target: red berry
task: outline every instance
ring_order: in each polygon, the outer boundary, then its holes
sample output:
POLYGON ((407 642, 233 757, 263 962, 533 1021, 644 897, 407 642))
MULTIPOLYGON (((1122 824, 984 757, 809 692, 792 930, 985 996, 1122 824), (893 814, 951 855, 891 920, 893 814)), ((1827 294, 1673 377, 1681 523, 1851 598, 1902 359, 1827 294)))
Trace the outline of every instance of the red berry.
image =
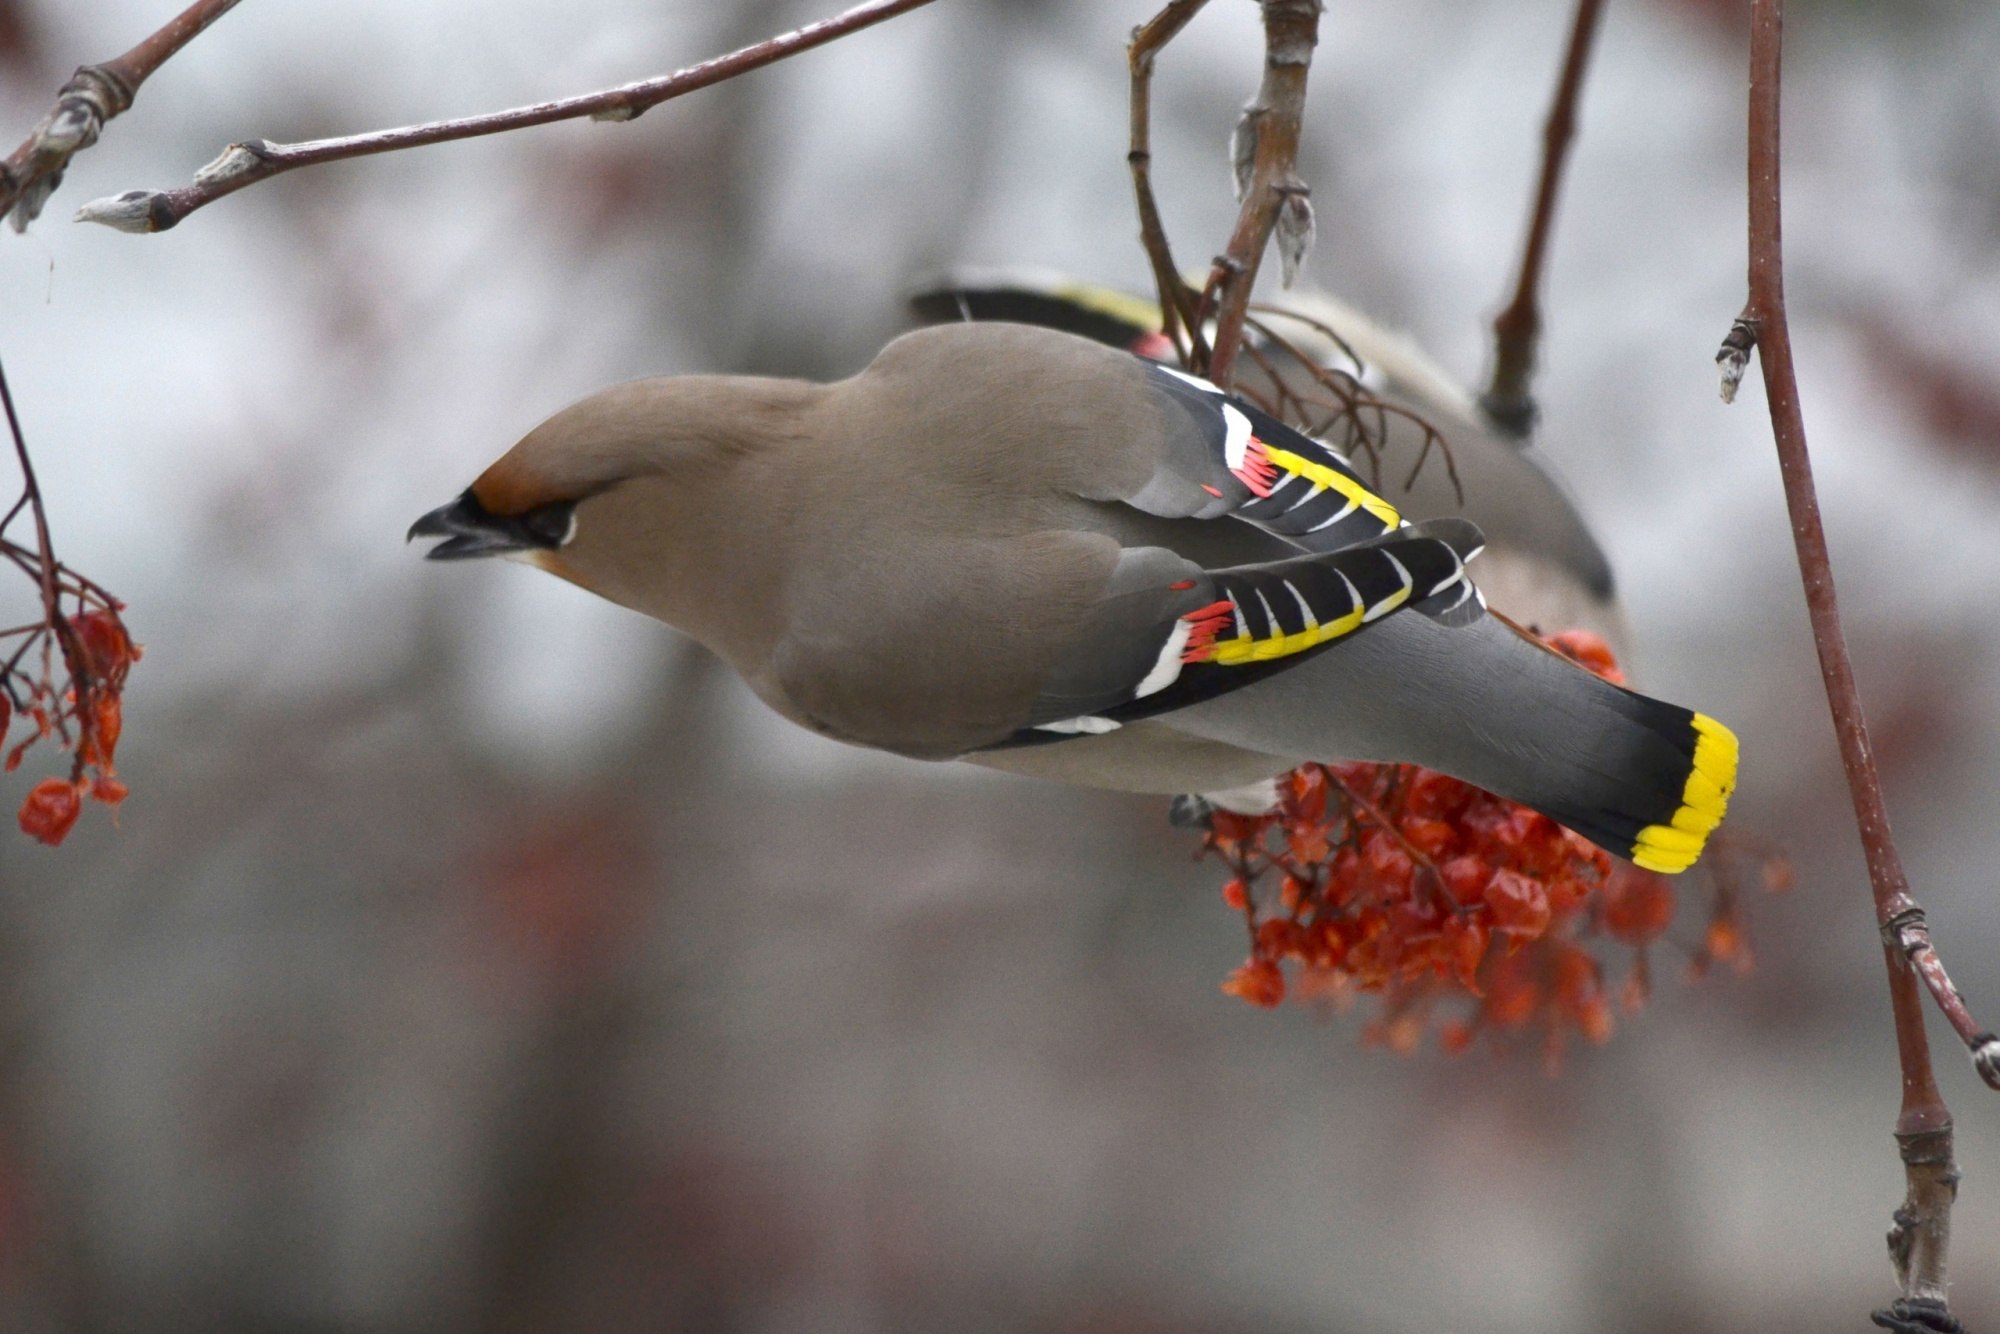
POLYGON ((1446 923, 1442 935, 1449 963, 1459 984, 1475 995, 1480 991, 1477 981, 1478 970, 1489 940, 1488 927, 1473 914, 1453 915, 1446 923))
POLYGON ((1546 889, 1542 883, 1513 870, 1503 869, 1495 872, 1486 890, 1485 898, 1496 930, 1520 940, 1539 938, 1547 928, 1552 916, 1546 889))
POLYGON ((1446 891, 1454 901, 1460 904, 1471 904, 1479 901, 1493 872, 1493 868, 1481 858, 1470 856, 1459 856, 1444 862, 1440 868, 1446 891))
POLYGON ((1532 955, 1521 953, 1501 961, 1488 982, 1484 1014, 1489 1021, 1500 1026, 1513 1028, 1525 1025, 1533 1016, 1540 1002, 1540 994, 1532 969, 1532 955))
POLYGON ((1287 875, 1282 878, 1280 889, 1280 905, 1286 913, 1297 913, 1304 904, 1308 887, 1306 883, 1295 876, 1287 875))
POLYGON ((1287 919, 1278 918, 1266 921, 1259 925, 1256 933, 1257 951, 1261 957, 1274 960, 1292 957, 1303 957, 1307 947, 1306 931, 1301 925, 1287 919))
POLYGON ((1550 637, 1547 642, 1560 652, 1596 674, 1615 684, 1623 684, 1625 679, 1608 644, 1597 634, 1584 630, 1570 630, 1550 637))
POLYGON ((88 713, 79 712, 80 731, 79 754, 85 764, 103 766, 111 764, 122 729, 122 710, 119 696, 108 689, 102 689, 92 695, 88 713))
POLYGON ((116 685, 122 682, 131 664, 141 656, 141 651, 132 641, 118 616, 110 610, 91 610, 71 619, 70 626, 89 660, 90 670, 97 677, 116 685))
POLYGON ((19 824, 24 832, 49 846, 59 845, 77 821, 81 810, 80 794, 76 785, 66 780, 52 778, 44 780, 31 790, 19 813, 19 824))
POLYGON ((1380 830, 1370 831, 1364 841, 1364 855, 1368 868, 1377 881, 1379 893, 1385 897, 1400 897, 1408 893, 1413 882, 1415 865, 1397 838, 1380 830))
POLYGON ((1435 861, 1444 859, 1452 850, 1458 836, 1452 825, 1444 820, 1406 817, 1401 823, 1401 830, 1410 843, 1425 855, 1435 861))
POLYGON ((1671 925, 1676 905, 1671 883, 1662 875, 1630 867, 1621 867, 1605 885, 1603 921, 1607 932, 1622 943, 1636 946, 1658 937, 1671 925))
POLYGON ((1328 796, 1328 785, 1325 768, 1316 764, 1308 764, 1294 771, 1289 777, 1288 784, 1290 800, 1287 807, 1297 818, 1313 822, 1324 820, 1328 796))
POLYGON ((1418 818, 1451 820, 1472 798, 1476 790, 1461 781, 1431 770, 1415 768, 1410 782, 1405 789, 1405 810, 1418 818))
POLYGON ((1221 990, 1260 1007, 1271 1008, 1281 1003, 1285 994, 1284 974, 1275 962, 1260 958, 1252 958, 1233 972, 1221 985, 1221 990))
POLYGON ((1325 860, 1331 850, 1331 845, 1324 826, 1314 824, 1288 827, 1286 835, 1287 845, 1293 859, 1304 865, 1316 865, 1325 860))

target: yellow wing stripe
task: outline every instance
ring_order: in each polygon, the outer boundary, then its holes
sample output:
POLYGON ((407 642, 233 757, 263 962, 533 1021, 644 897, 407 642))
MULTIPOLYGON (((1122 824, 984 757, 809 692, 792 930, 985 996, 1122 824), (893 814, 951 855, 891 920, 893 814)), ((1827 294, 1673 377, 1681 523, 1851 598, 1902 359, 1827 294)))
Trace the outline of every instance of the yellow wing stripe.
POLYGON ((1666 874, 1676 874, 1690 866, 1700 854, 1711 831, 1721 822, 1736 780, 1739 752, 1738 740, 1730 730, 1710 717, 1696 712, 1692 720, 1697 737, 1693 763, 1683 791, 1682 802, 1668 822, 1645 827, 1637 838, 1631 860, 1643 868, 1666 874))
POLYGON ((1397 528, 1402 522, 1400 514, 1394 507, 1353 479, 1334 469, 1264 441, 1262 450, 1270 462, 1290 473, 1303 477, 1321 487, 1334 490, 1375 517, 1389 529, 1397 528))
MULTIPOLYGON (((1353 611, 1332 621, 1310 625, 1297 633, 1272 635, 1258 641, 1245 631, 1233 639, 1218 642, 1209 661, 1222 665, 1237 665, 1289 656, 1348 634, 1360 626, 1369 609, 1358 605, 1353 611)), ((1383 602, 1388 609, 1397 606, 1409 596, 1409 589, 1402 589, 1383 602)))

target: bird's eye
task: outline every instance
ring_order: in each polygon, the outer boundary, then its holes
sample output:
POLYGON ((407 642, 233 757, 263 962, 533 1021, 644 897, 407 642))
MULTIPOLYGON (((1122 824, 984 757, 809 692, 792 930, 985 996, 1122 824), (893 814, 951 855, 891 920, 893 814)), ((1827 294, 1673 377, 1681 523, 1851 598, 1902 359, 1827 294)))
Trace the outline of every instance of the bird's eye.
POLYGON ((544 505, 519 516, 515 522, 538 544, 549 548, 559 548, 571 538, 574 528, 574 502, 564 501, 544 505))

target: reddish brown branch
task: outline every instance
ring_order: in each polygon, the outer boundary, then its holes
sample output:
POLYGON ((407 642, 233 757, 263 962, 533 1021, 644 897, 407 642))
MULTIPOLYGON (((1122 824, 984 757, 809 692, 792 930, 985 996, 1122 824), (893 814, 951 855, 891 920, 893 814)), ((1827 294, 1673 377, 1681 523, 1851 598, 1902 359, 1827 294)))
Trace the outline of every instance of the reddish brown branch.
POLYGON ((4 370, 0 365, 0 401, 12 439, 23 482, 23 499, 32 518, 36 539, 36 575, 43 606, 44 622, 54 635, 72 679, 77 682, 81 693, 88 693, 90 678, 87 656, 81 652, 67 618, 62 614, 60 602, 60 567, 56 559, 41 493, 4 370))
POLYGON ((1210 380, 1226 388, 1231 383, 1252 289, 1267 245, 1285 210, 1304 218, 1306 231, 1310 230, 1309 192, 1295 170, 1310 63, 1317 39, 1321 0, 1260 0, 1266 39, 1265 70, 1257 97, 1245 110, 1238 131, 1239 144, 1253 150, 1238 220, 1224 253, 1216 258, 1203 298, 1203 307, 1214 310, 1216 323, 1212 354, 1203 370, 1210 380))
POLYGON ((931 0, 866 0, 843 13, 659 77, 586 94, 481 115, 291 144, 252 140, 233 144, 197 174, 193 185, 170 191, 137 190, 90 202, 77 215, 79 221, 96 221, 127 232, 165 231, 210 202, 297 168, 499 133, 575 118, 621 121, 633 119, 659 103, 729 79, 923 6, 931 0))
POLYGON ((82 66, 59 91, 55 105, 28 137, 0 166, 0 214, 8 215, 16 231, 22 231, 39 214, 73 156, 95 142, 106 123, 129 108, 142 84, 168 59, 240 1, 236 0, 197 0, 168 23, 123 54, 102 64, 82 66))
POLYGON ((1906 1170, 1907 1197, 1888 1240, 1903 1297, 1896 1310, 1877 1313, 1878 1323, 1903 1321, 1906 1327, 1954 1328, 1944 1304, 1950 1212, 1958 1176, 1952 1160, 1952 1121, 1934 1077, 1924 1028, 1919 979, 1927 979, 1989 1082, 1995 1082, 1995 1040, 1973 1022, 1932 948, 1921 911, 1912 898, 1892 835, 1858 691, 1842 633, 1831 567, 1813 482, 1785 308, 1780 197, 1780 88, 1783 0, 1753 0, 1748 170, 1749 222, 1749 301, 1720 353, 1726 394, 1753 345, 1758 352, 1808 609, 1842 761, 1849 784, 1885 950, 1902 1077, 1897 1136, 1906 1170))
POLYGON ((1195 318, 1196 293, 1182 280, 1173 259, 1151 184, 1150 119, 1150 84, 1157 53, 1183 29, 1208 0, 1173 0, 1149 22, 1135 29, 1127 51, 1130 76, 1130 144, 1128 158, 1140 221, 1140 233, 1159 294, 1163 332, 1173 341, 1184 365, 1207 360, 1200 322, 1195 318))
POLYGON ((1577 104, 1603 7, 1602 0, 1578 0, 1557 89, 1544 127, 1541 168, 1531 220, 1520 263, 1513 300, 1494 320, 1495 358, 1489 385, 1479 401, 1494 425, 1517 437, 1525 437, 1534 425, 1538 410, 1530 391, 1542 325, 1539 292, 1561 178, 1575 130, 1577 104))

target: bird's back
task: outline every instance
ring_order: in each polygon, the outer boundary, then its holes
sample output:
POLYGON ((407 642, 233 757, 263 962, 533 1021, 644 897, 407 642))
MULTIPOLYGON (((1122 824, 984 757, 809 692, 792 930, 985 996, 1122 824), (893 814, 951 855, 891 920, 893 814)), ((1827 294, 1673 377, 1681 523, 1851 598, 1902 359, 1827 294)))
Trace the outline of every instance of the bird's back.
POLYGON ((955 756, 1003 736, 1026 718, 1037 689, 1109 578, 1123 540, 1179 526, 1121 512, 1109 497, 1143 486, 1166 425, 1135 358, 1068 335, 1024 326, 985 324, 919 330, 890 344, 863 374, 830 387, 791 457, 767 457, 758 487, 794 495, 792 549, 785 594, 788 628, 770 666, 795 715, 827 733, 909 754, 955 756))

